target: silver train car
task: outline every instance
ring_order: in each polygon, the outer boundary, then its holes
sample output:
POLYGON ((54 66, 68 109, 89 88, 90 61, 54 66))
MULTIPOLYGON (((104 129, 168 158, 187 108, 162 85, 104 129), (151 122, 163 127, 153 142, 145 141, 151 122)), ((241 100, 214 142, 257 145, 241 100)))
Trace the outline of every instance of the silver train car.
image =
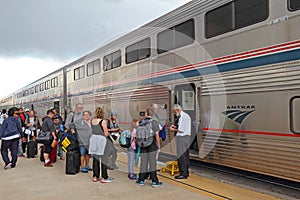
MULTIPOLYGON (((120 123, 123 129, 128 128, 131 120, 138 117, 138 113, 154 102, 160 105, 159 115, 161 122, 169 126, 174 122, 171 106, 178 102, 192 118, 192 132, 196 136, 191 147, 191 157, 207 162, 252 171, 300 182, 300 28, 300 3, 296 0, 216 0, 195 0, 109 43, 55 72, 17 91, 13 96, 14 105, 34 107, 42 116, 49 107, 57 107, 63 115, 73 108, 76 103, 83 103, 86 110, 93 110, 98 106, 103 107, 108 115, 111 109, 118 110, 120 123)), ((173 134, 168 132, 167 140, 163 142, 163 153, 176 154, 173 134)))

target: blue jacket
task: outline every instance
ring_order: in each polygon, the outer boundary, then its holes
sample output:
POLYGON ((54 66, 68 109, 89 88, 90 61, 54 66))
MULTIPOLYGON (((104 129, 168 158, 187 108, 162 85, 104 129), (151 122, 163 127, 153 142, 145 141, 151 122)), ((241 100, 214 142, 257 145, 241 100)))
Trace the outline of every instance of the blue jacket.
POLYGON ((22 136, 23 132, 22 131, 22 126, 20 120, 13 116, 11 116, 4 120, 4 121, 0 129, 0 138, 4 138, 16 135, 22 136))

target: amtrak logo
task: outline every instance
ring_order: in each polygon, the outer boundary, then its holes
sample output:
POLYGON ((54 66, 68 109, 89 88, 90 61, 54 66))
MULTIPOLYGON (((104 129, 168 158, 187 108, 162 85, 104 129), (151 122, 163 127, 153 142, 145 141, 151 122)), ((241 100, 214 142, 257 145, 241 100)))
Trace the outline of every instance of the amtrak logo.
POLYGON ((253 105, 245 105, 241 106, 229 106, 227 107, 227 111, 221 112, 230 119, 240 124, 242 124, 242 123, 246 118, 248 116, 255 111, 255 106, 253 105))

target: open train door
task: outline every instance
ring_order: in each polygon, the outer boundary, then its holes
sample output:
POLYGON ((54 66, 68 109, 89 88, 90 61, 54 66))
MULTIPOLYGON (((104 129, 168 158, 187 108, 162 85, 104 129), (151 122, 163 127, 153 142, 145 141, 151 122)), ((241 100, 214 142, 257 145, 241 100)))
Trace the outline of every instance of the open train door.
POLYGON ((60 102, 58 101, 54 101, 54 107, 58 114, 60 115, 60 102))
POLYGON ((195 151, 198 152, 198 148, 197 139, 196 134, 197 136, 197 130, 198 126, 196 112, 197 114, 196 103, 196 90, 194 82, 189 84, 187 84, 179 85, 175 86, 174 93, 175 97, 174 98, 174 104, 178 104, 182 106, 183 111, 187 113, 191 118, 192 125, 191 130, 191 145, 190 149, 195 151))

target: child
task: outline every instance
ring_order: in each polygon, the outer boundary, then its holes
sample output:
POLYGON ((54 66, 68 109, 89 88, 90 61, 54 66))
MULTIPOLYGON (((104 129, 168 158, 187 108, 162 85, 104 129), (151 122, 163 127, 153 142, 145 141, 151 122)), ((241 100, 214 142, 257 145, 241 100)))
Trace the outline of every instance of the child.
POLYGON ((134 174, 135 157, 136 143, 136 128, 138 125, 139 124, 137 119, 133 119, 131 123, 131 146, 127 149, 128 151, 127 156, 128 154, 128 178, 131 180, 136 180, 136 174, 134 174))

